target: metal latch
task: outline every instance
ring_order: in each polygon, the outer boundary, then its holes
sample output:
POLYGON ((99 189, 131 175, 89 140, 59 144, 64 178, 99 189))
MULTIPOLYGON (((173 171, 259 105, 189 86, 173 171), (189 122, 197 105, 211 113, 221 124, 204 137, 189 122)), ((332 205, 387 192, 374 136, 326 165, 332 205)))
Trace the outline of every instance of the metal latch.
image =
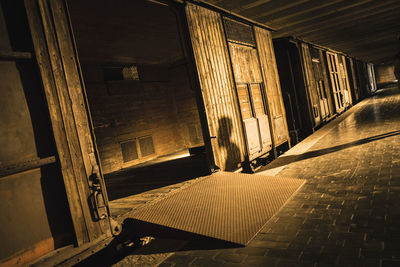
POLYGON ((108 212, 106 204, 104 198, 99 178, 98 179, 97 173, 94 173, 91 177, 92 183, 91 190, 92 188, 92 193, 90 197, 91 199, 91 203, 93 208, 94 214, 93 214, 95 219, 98 220, 102 220, 107 218, 108 216, 108 212))
POLYGON ((92 174, 90 177, 91 185, 90 183, 91 194, 89 198, 89 202, 91 203, 92 207, 92 214, 95 220, 103 220, 107 218, 108 216, 108 211, 104 197, 102 189, 102 186, 99 175, 100 173, 96 160, 94 153, 90 153, 89 156, 90 162, 92 166, 92 174))

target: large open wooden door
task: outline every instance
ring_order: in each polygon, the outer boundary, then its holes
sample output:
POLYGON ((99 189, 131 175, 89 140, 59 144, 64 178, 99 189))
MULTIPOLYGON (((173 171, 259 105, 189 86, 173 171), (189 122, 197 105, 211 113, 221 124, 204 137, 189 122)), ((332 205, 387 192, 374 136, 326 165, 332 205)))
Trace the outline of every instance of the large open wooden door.
POLYGON ((328 102, 328 98, 327 91, 325 87, 325 78, 323 74, 323 69, 321 61, 320 51, 316 49, 311 47, 310 50, 312 65, 313 72, 316 85, 317 93, 318 91, 320 109, 321 113, 321 118, 324 122, 325 121, 329 118, 332 113, 329 106, 328 102))
POLYGON ((309 45, 305 43, 301 43, 302 58, 303 64, 303 68, 306 80, 306 86, 308 94, 310 108, 312 117, 313 127, 318 126, 321 122, 323 116, 324 110, 320 103, 322 97, 321 96, 320 91, 318 87, 319 86, 318 82, 315 78, 311 55, 309 45))
POLYGON ((94 137, 79 65, 65 2, 61 0, 26 0, 25 3, 37 60, 40 70, 47 101, 59 159, 73 223, 77 246, 111 234, 107 196, 95 146, 94 137))
POLYGON ((245 161, 246 153, 243 130, 235 90, 235 85, 229 58, 229 54, 224 33, 223 24, 221 15, 216 12, 192 3, 187 3, 185 9, 189 32, 201 90, 201 94, 204 104, 211 141, 212 150, 216 165, 223 170, 234 170, 240 167, 240 163, 245 161))
POLYGON ((334 101, 337 113, 341 113, 344 109, 345 108, 343 104, 343 94, 341 86, 341 81, 339 69, 338 65, 338 61, 337 54, 336 54, 328 52, 326 53, 327 57, 327 62, 330 75, 330 76, 332 91, 334 97, 334 101))
POLYGON ((272 42, 271 32, 265 29, 255 26, 254 25, 254 30, 258 53, 260 61, 261 70, 264 80, 267 99, 268 109, 271 121, 271 125, 273 140, 273 145, 275 148, 286 142, 290 145, 289 134, 286 119, 286 114, 281 91, 279 77, 276 62, 274 50, 272 42))

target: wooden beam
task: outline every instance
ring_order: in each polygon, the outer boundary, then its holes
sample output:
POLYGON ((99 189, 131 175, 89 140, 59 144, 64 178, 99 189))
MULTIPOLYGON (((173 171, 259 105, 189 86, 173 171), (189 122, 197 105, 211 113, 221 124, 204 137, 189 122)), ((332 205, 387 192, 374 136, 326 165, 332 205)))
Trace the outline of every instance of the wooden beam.
POLYGON ((39 8, 36 0, 25 0, 25 4, 26 8, 34 46, 36 58, 38 63, 46 98, 48 104, 50 117, 52 122, 52 126, 62 173, 69 205, 76 238, 78 246, 89 241, 88 233, 86 227, 82 208, 82 204, 79 199, 75 177, 75 173, 72 167, 72 161, 71 156, 73 153, 68 144, 68 139, 66 130, 67 126, 64 124, 62 108, 60 107, 55 79, 53 75, 52 66, 50 61, 50 57, 42 25, 39 8))
POLYGON ((13 162, 6 165, 0 165, 0 177, 4 177, 13 174, 42 167, 43 166, 51 164, 56 162, 56 157, 54 156, 49 156, 51 157, 41 158, 36 158, 28 160, 13 162))
POLYGON ((399 3, 395 0, 389 0, 375 5, 367 4, 365 8, 356 7, 346 11, 347 12, 339 11, 341 12, 333 11, 329 14, 314 17, 306 22, 293 24, 289 27, 283 26, 280 30, 280 36, 298 33, 304 35, 309 31, 316 31, 324 29, 324 27, 329 27, 342 23, 348 23, 354 21, 361 18, 370 16, 391 10, 398 7, 398 5, 392 3, 399 3))
POLYGON ((358 23, 360 21, 364 18, 374 20, 374 18, 378 21, 379 16, 385 17, 389 17, 387 16, 394 12, 399 12, 398 8, 400 7, 399 5, 394 6, 390 5, 385 8, 372 8, 368 11, 362 14, 358 13, 353 15, 351 14, 347 14, 343 16, 332 19, 318 24, 318 28, 313 25, 310 25, 306 28, 301 29, 301 28, 294 29, 294 32, 298 32, 303 36, 314 33, 322 32, 329 29, 334 29, 341 25, 350 25, 354 23, 358 23), (360 14, 357 16, 355 15, 360 14))
POLYGON ((9 51, 0 51, 0 61, 11 61, 21 59, 32 59, 32 53, 28 52, 9 51))
POLYGON ((264 18, 260 18, 261 21, 265 20, 277 25, 281 28, 299 24, 310 20, 323 17, 328 15, 335 14, 341 11, 365 4, 375 0, 365 0, 361 1, 353 0, 352 1, 340 2, 334 4, 333 6, 327 5, 322 6, 322 8, 318 5, 319 1, 318 3, 313 2, 317 9, 312 8, 310 9, 300 10, 298 13, 303 16, 298 17, 289 15, 290 16, 284 16, 278 19, 272 21, 268 17, 264 18), (349 4, 353 2, 355 4, 349 4))

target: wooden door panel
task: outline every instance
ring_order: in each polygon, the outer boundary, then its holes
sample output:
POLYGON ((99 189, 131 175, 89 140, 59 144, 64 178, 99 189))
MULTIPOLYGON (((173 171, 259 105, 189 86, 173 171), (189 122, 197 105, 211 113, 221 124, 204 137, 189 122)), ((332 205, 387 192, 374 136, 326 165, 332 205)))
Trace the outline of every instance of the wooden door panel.
POLYGON ((260 143, 259 132, 258 123, 257 119, 253 118, 251 118, 244 120, 244 122, 248 146, 250 156, 257 153, 261 150, 260 143))
POLYGON ((207 120, 210 136, 215 137, 211 139, 212 150, 216 165, 223 170, 228 169, 235 169, 240 163, 244 161, 245 148, 244 139, 244 134, 240 117, 240 110, 237 102, 234 79, 229 60, 229 52, 225 37, 221 15, 213 11, 188 2, 185 7, 186 17, 198 75, 201 89, 201 93, 204 103, 207 120))
POLYGON ((271 34, 268 30, 255 26, 254 29, 259 57, 260 61, 261 71, 265 85, 264 89, 266 94, 266 101, 268 108, 268 115, 270 116, 271 124, 271 133, 273 137, 274 145, 276 147, 289 140, 289 135, 286 120, 285 108, 284 107, 280 85, 278 72, 272 40, 271 34), (282 122, 280 122, 274 118, 280 117, 282 122), (280 137, 278 137, 278 132, 280 133, 280 137), (277 124, 281 123, 281 125, 277 124), (285 132, 285 134, 281 133, 285 132))
POLYGON ((265 109, 263 97, 261 89, 261 84, 259 83, 257 84, 250 84, 250 89, 252 96, 253 103, 255 116, 257 117, 262 116, 266 114, 266 109, 265 109))
POLYGON ((337 59, 337 55, 327 52, 327 57, 328 67, 330 75, 332 88, 336 110, 337 112, 341 112, 343 109, 342 93, 341 90, 340 81, 337 64, 338 65, 337 59))
POLYGON ((271 148, 272 144, 272 140, 270 131, 269 120, 268 116, 265 114, 257 117, 260 130, 261 139, 262 143, 262 148, 263 150, 271 148))
POLYGON ((103 179, 93 141, 93 133, 88 115, 88 108, 76 56, 74 44, 70 30, 65 2, 61 0, 26 0, 25 3, 36 55, 47 100, 60 163, 78 245, 92 241, 102 236, 111 234, 108 207, 108 202, 103 179), (101 201, 101 216, 99 212, 97 200, 101 201))
POLYGON ((229 43, 229 47, 231 56, 233 70, 235 78, 236 83, 245 83, 258 82, 262 82, 262 78, 258 59, 257 54, 257 50, 254 48, 242 45, 231 43, 229 43))
POLYGON ((286 130, 286 126, 285 121, 283 116, 279 116, 279 117, 274 118, 274 121, 276 126, 277 136, 278 142, 282 142, 287 139, 286 134, 287 134, 286 130))
POLYGON ((237 89, 240 106, 241 113, 242 115, 242 119, 245 120, 253 117, 252 112, 251 104, 247 84, 240 84, 242 85, 237 85, 237 89))

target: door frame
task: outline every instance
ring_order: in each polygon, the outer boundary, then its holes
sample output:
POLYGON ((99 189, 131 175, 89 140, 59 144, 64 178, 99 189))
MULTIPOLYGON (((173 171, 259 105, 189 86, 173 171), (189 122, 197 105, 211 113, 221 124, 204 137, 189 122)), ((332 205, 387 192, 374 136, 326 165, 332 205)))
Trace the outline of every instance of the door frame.
POLYGON ((57 151, 73 224, 77 246, 107 237, 112 236, 111 221, 107 195, 101 169, 87 100, 80 68, 78 56, 68 13, 66 0, 25 0, 25 4, 36 56, 48 105, 57 151))

